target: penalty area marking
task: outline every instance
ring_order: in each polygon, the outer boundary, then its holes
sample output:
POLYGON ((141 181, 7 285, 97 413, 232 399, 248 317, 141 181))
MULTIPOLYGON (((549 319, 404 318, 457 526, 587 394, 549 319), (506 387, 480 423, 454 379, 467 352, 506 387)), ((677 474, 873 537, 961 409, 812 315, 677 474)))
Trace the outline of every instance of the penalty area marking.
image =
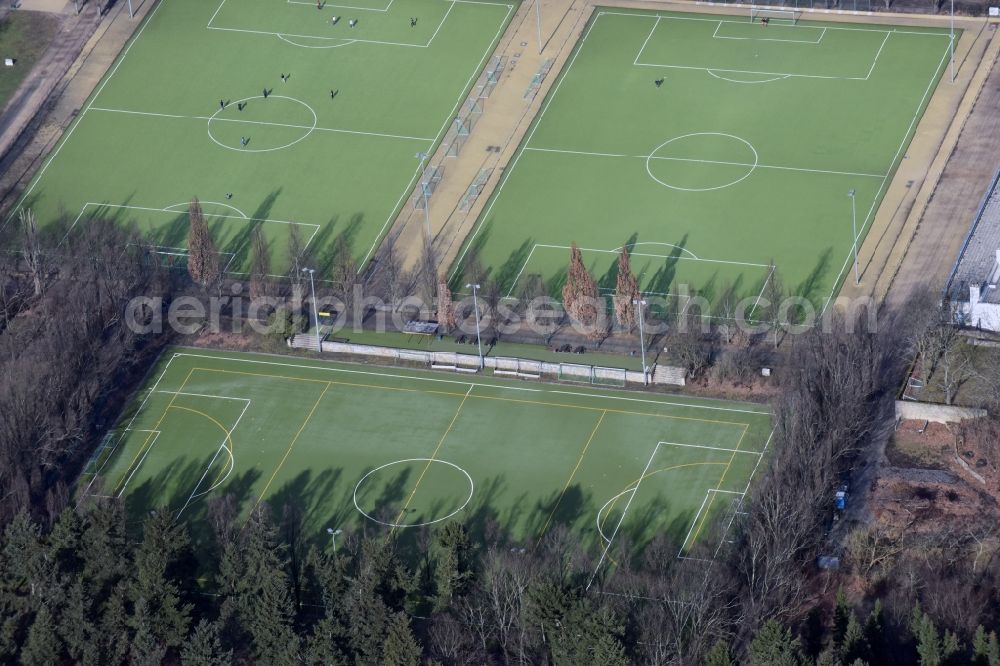
MULTIPOLYGON (((220 202, 208 201, 199 201, 199 203, 203 209, 205 205, 213 205, 227 208, 239 214, 239 216, 248 221, 249 217, 242 211, 234 206, 220 202)), ((162 211, 177 212, 186 212, 186 209, 190 207, 190 202, 183 202, 164 207, 162 211), (176 210, 179 208, 183 210, 176 210)))
MULTIPOLYGON (((351 39, 345 40, 339 43, 318 45, 309 45, 296 42, 289 38, 285 34, 279 33, 274 33, 279 39, 291 45, 303 48, 320 49, 324 49, 337 48, 350 45, 355 43, 359 40, 351 39)), ((325 40, 328 38, 314 37, 308 37, 311 39, 325 40)), ((304 37, 294 36, 304 40, 304 37)))
MULTIPOLYGON (((757 263, 726 260, 707 259, 696 256, 693 252, 688 251, 692 256, 682 256, 664 255, 636 252, 630 252, 631 257, 647 257, 665 259, 675 259, 679 261, 691 261, 740 266, 763 269, 768 269, 771 265, 757 263)), ((535 243, 520 270, 512 283, 508 292, 504 298, 510 299, 521 278, 528 266, 536 249, 540 248, 545 249, 569 250, 570 246, 535 243)), ((580 252, 597 252, 609 254, 616 254, 620 252, 621 248, 610 250, 580 247, 580 252)), ((662 245, 678 248, 678 246, 668 243, 662 243, 662 245)), ((655 244, 651 241, 646 243, 655 244)))
MULTIPOLYGON (((389 0, 385 7, 381 9, 376 8, 355 6, 342 4, 338 4, 323 2, 321 7, 325 8, 328 7, 340 9, 350 9, 354 10, 375 12, 382 13, 388 12, 391 8, 395 0, 389 0)), ((313 6, 317 3, 301 0, 287 0, 287 4, 300 4, 313 6)))
MULTIPOLYGON (((172 210, 179 206, 188 204, 174 204, 167 208, 159 208, 91 202, 86 202, 80 212, 61 240, 58 246, 61 247, 75 227, 84 216, 88 207, 143 211, 148 212, 177 214, 181 211, 172 210)), ((210 217, 239 220, 243 222, 252 222, 294 225, 313 228, 313 232, 309 236, 303 248, 308 248, 320 229, 320 224, 271 219, 246 217, 240 210, 240 216, 230 215, 211 215, 210 217)), ((236 254, 219 252, 222 254, 231 254, 230 264, 236 254)), ((226 273, 230 265, 227 262, 226 273)), ((164 248, 168 249, 184 249, 182 248, 164 248)))
POLYGON ((444 521, 460 513, 470 502, 474 494, 474 483, 467 471, 455 464, 448 461, 436 458, 412 458, 389 462, 373 469, 364 475, 357 484, 353 493, 353 502, 356 510, 368 519, 378 524, 395 529, 400 528, 422 527, 444 521), (469 486, 469 493, 463 504, 452 512, 440 518, 420 523, 403 523, 382 521, 370 515, 361 508, 358 502, 358 491, 367 479, 374 474, 384 469, 395 465, 412 463, 414 462, 437 463, 447 465, 461 472, 467 479, 469 486))
MULTIPOLYGON (((236 429, 251 403, 250 399, 225 396, 219 396, 162 391, 162 392, 208 398, 214 398, 238 401, 244 401, 245 405, 231 428, 227 429, 213 418, 196 410, 188 410, 208 418, 224 431, 225 436, 187 500, 177 514, 176 519, 179 519, 181 515, 194 500, 211 492, 223 484, 229 477, 235 469, 235 456, 233 448, 232 434, 236 429), (222 475, 206 490, 199 493, 198 489, 208 475, 219 455, 224 449, 229 457, 228 471, 222 475)), ((183 407, 174 407, 180 409, 188 409, 183 407)))
MULTIPOLYGON (((767 83, 787 79, 791 77, 791 75, 776 75, 771 78, 755 80, 739 80, 716 74, 714 70, 707 68, 706 73, 715 78, 721 80, 734 83, 749 84, 767 83)), ((719 70, 723 72, 727 70, 719 70)))

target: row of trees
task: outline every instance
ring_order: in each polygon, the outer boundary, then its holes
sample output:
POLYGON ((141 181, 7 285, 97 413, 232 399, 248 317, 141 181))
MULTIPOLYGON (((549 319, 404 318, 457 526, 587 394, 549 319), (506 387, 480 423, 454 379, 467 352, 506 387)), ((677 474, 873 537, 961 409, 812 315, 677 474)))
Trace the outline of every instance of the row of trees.
POLYGON ((85 461, 96 438, 116 419, 121 406, 165 341, 157 336, 138 337, 124 322, 125 304, 136 295, 169 295, 174 286, 141 249, 136 232, 96 219, 64 239, 54 230, 40 232, 30 211, 22 211, 18 219, 8 225, 1 244, 10 250, 0 253, 0 524, 4 524, 23 507, 34 507, 53 517, 66 504, 69 486, 85 461))

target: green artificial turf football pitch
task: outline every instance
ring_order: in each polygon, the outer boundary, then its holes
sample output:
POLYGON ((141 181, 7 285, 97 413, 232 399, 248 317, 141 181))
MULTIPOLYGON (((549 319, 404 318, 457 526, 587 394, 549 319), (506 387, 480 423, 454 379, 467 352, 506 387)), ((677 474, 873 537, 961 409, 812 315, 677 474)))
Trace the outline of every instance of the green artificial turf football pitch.
POLYGON ((598 9, 470 238, 451 273, 457 280, 470 260, 491 273, 507 295, 517 296, 531 274, 541 275, 554 295, 564 282, 570 244, 575 241, 606 294, 614 289, 616 253, 624 245, 632 247, 632 264, 646 293, 671 297, 679 293, 701 294, 715 304, 728 287, 749 300, 759 297, 774 265, 785 288, 821 308, 841 282, 851 254, 853 236, 851 191, 855 192, 858 238, 863 237, 947 63, 950 41, 947 30, 793 20, 792 12, 776 12, 768 26, 737 16, 598 9))
POLYGON ((136 223, 165 256, 184 256, 188 233, 187 202, 199 196, 226 268, 233 273, 247 271, 250 230, 260 224, 272 250, 271 272, 284 272, 290 223, 295 225, 322 269, 339 236, 348 241, 359 263, 369 258, 415 181, 420 164, 416 153, 434 151, 475 82, 514 10, 513 4, 468 0, 352 0, 340 4, 274 0, 161 0, 104 78, 7 221, 22 207, 32 209, 42 226, 62 219, 67 226, 82 225, 95 215, 136 223))
POLYGON ((122 497, 134 518, 159 505, 169 507, 196 530, 205 528, 209 499, 232 494, 243 516, 264 499, 280 517, 287 504, 300 511, 309 537, 326 540, 326 528, 395 531, 405 538, 415 527, 459 519, 480 535, 493 520, 517 538, 532 544, 555 525, 566 525, 598 556, 619 541, 638 548, 661 531, 674 539, 681 557, 697 548, 702 556, 713 556, 765 450, 770 432, 770 413, 758 405, 640 394, 588 386, 556 385, 398 369, 385 369, 273 356, 177 349, 165 354, 146 386, 88 465, 78 486, 81 494, 122 497))

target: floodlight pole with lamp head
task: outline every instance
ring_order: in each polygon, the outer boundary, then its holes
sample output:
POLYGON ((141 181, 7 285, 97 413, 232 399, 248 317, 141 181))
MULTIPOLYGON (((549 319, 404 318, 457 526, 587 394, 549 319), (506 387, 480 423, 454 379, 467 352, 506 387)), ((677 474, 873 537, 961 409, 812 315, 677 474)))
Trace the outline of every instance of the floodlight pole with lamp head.
POLYGON ((540 8, 541 0, 535 0, 536 25, 538 45, 538 51, 541 55, 543 48, 541 33, 541 23, 540 8))
POLYGON ((331 535, 332 543, 332 548, 334 555, 336 552, 336 542, 335 540, 336 536, 342 533, 342 529, 338 529, 334 530, 331 526, 327 528, 327 533, 331 535))
POLYGON ((477 291, 480 287, 480 285, 471 283, 466 285, 466 288, 472 288, 475 314, 477 339, 477 343, 479 358, 479 365, 480 369, 483 369, 484 363, 481 341, 480 322, 477 297, 477 291))
POLYGON ((857 241, 856 218, 856 192, 855 188, 850 188, 848 194, 852 203, 852 229, 853 233, 852 237, 852 241, 854 257, 854 269, 856 285, 860 284, 859 267, 857 241))
POLYGON ((314 269, 308 268, 302 268, 301 270, 308 273, 310 277, 310 281, 312 298, 312 307, 314 322, 316 329, 315 335, 316 339, 317 352, 321 352, 320 329, 319 331, 318 316, 314 283, 314 269))
POLYGON ((955 79, 955 63, 954 42, 955 38, 954 31, 954 0, 951 0, 950 7, 950 61, 951 82, 954 83, 955 79))
POLYGON ((643 327, 643 309, 647 302, 643 299, 633 299, 632 303, 638 307, 640 340, 640 347, 642 363, 643 377, 643 381, 644 385, 648 385, 648 376, 645 355, 645 345, 643 327))

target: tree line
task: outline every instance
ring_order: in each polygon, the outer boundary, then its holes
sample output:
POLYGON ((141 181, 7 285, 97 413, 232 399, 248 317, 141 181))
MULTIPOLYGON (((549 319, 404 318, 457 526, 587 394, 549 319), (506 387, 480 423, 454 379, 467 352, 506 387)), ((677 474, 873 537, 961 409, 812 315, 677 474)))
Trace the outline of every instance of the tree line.
POLYGON ((921 664, 997 664, 999 562, 982 535, 951 534, 904 555, 883 534, 853 533, 843 565, 869 582, 863 593, 835 594, 843 577, 817 572, 816 559, 829 549, 833 490, 861 466, 927 322, 910 315, 929 310, 919 302, 904 313, 881 312, 875 329, 847 319, 799 337, 789 354, 773 409, 775 426, 766 457, 743 504, 721 524, 732 528, 678 561, 679 544, 663 533, 639 550, 623 538, 612 550, 617 565, 588 586, 597 562, 571 532, 557 526, 537 544, 519 542, 495 524, 473 538, 467 525, 452 522, 403 542, 379 530, 359 532, 338 540, 338 551, 302 540, 301 518, 292 505, 273 518, 267 508, 243 518, 230 497, 216 498, 209 509, 210 536, 195 542, 164 508, 131 524, 119 499, 90 500, 78 507, 70 501, 71 487, 87 459, 166 339, 134 335, 121 323, 124 304, 132 295, 174 294, 178 272, 162 271, 132 230, 97 220, 70 236, 43 234, 27 213, 9 230, 0 264, 0 501, 0 661, 29 663, 622 664, 921 664))

